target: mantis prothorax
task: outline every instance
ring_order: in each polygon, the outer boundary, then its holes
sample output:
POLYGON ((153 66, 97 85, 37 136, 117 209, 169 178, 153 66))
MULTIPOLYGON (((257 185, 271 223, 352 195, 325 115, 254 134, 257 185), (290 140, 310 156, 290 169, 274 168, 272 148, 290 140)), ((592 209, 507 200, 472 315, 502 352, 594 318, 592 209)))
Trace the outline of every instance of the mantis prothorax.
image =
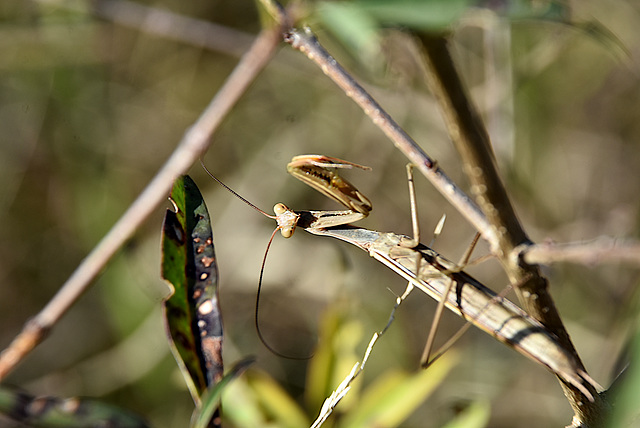
MULTIPOLYGON (((312 234, 340 239, 360 248, 407 280, 412 286, 421 290, 461 317, 527 357, 543 365, 565 382, 580 391, 588 400, 593 401, 593 394, 602 388, 583 370, 573 356, 564 349, 554 334, 512 302, 497 294, 428 247, 418 242, 417 213, 412 209, 414 224, 414 239, 393 233, 384 233, 356 227, 346 224, 365 218, 371 210, 371 202, 352 185, 337 174, 333 169, 340 168, 369 168, 353 163, 320 155, 295 156, 287 167, 288 172, 316 189, 347 207, 348 211, 294 211, 279 203, 274 208, 275 216, 268 215, 238 195, 214 177, 222 185, 250 205, 277 221, 278 227, 284 237, 290 237, 298 226, 312 234), (453 282, 456 293, 448 293, 453 282)), ((411 200, 415 202, 415 196, 410 186, 411 200)))

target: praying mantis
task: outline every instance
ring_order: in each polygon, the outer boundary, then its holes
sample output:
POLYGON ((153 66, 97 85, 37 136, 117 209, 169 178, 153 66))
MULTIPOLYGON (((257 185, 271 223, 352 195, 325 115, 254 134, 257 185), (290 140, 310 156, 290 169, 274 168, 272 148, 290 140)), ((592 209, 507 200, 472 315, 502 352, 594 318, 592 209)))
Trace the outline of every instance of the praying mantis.
MULTIPOLYGON (((603 389, 579 365, 573 356, 562 347, 554 334, 515 304, 494 292, 463 271, 459 267, 419 241, 415 203, 415 194, 410 176, 410 192, 414 230, 414 238, 389 232, 380 232, 353 226, 349 224, 365 218, 373 208, 371 202, 350 183, 341 177, 335 170, 347 168, 371 169, 364 166, 339 159, 321 155, 303 155, 294 157, 287 167, 289 173, 347 208, 341 211, 293 211, 280 202, 274 206, 275 217, 262 212, 276 221, 283 237, 290 238, 298 227, 314 235, 335 238, 349 243, 361 249, 408 281, 410 287, 415 287, 439 302, 444 301, 444 305, 454 313, 518 352, 545 367, 565 382, 576 388, 591 402, 595 399, 586 384, 597 390, 603 389), (453 281, 453 293, 448 292, 453 281)), ((257 208, 233 191, 218 179, 212 176, 219 183, 253 207, 257 208)))

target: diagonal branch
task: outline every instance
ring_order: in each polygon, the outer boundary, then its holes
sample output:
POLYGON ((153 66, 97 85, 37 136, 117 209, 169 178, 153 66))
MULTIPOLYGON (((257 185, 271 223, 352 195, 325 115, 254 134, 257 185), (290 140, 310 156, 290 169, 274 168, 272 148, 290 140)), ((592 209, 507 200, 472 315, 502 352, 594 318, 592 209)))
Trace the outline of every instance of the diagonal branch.
POLYGON ((600 263, 628 263, 636 266, 640 264, 640 242, 633 240, 619 240, 611 237, 601 236, 590 242, 568 243, 561 243, 545 242, 514 249, 515 252, 521 252, 518 256, 523 259, 525 263, 549 264, 559 262, 573 262, 591 266, 600 263))
POLYGON ((319 66, 326 75, 330 78, 351 98, 361 107, 366 115, 370 117, 374 124, 380 128, 394 144, 450 202, 481 234, 490 244, 492 248, 497 248, 498 240, 493 228, 479 208, 468 195, 451 180, 438 165, 436 161, 429 157, 417 144, 373 98, 365 89, 354 80, 322 46, 309 30, 301 31, 292 28, 285 36, 285 40, 319 66))
POLYGON ((271 59, 280 40, 281 28, 272 28, 261 32, 203 113, 185 134, 173 153, 151 181, 129 208, 84 260, 80 264, 49 303, 34 317, 25 324, 22 331, 0 355, 0 380, 4 378, 37 344, 41 342, 56 323, 82 294, 123 244, 128 240, 148 217, 167 197, 176 178, 187 171, 190 166, 202 155, 209 145, 211 137, 222 121, 256 77, 271 59))

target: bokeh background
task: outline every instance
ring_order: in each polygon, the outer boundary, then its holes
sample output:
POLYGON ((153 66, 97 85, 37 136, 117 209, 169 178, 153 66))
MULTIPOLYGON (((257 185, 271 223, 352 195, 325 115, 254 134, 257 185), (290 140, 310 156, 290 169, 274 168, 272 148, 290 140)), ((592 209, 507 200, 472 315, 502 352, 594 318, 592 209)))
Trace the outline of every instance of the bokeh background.
MULTIPOLYGON (((141 5, 221 26, 211 38, 178 41, 172 34, 180 26, 169 20, 155 33, 136 20, 135 9, 94 9, 89 1, 10 1, 0 3, 0 347, 5 348, 27 319, 41 309, 146 185, 224 81, 261 25, 252 1, 153 1, 103 4, 128 7, 141 5)), ((640 88, 638 77, 640 58, 640 3, 633 1, 600 2, 593 0, 571 5, 576 22, 597 22, 602 31, 541 20, 502 21, 489 13, 471 12, 455 25, 451 47, 473 98, 486 119, 510 195, 532 240, 587 241, 602 236, 638 238, 640 214, 640 88)), ((334 203, 287 175, 284 167, 294 154, 320 153, 371 166, 373 171, 344 173, 373 201, 374 212, 360 224, 371 229, 411 234, 404 157, 343 93, 304 57, 285 45, 240 101, 214 137, 204 162, 223 181, 266 212, 278 201, 297 209, 338 209, 334 203)), ((97 397, 143 414, 157 427, 186 426, 193 405, 165 341, 160 306, 168 289, 160 278, 160 232, 164 209, 158 209, 39 348, 7 379, 34 394, 97 397)), ((271 346, 300 357, 313 353, 323 315, 332 307, 355 324, 353 340, 361 353, 373 332, 384 327, 396 297, 406 286, 400 278, 356 248, 298 231, 291 240, 276 237, 264 272, 261 327, 271 346)), ((462 360, 437 391, 403 426, 412 427, 441 426, 466 404, 481 399, 490 401, 492 427, 560 426, 569 423, 571 411, 554 376, 479 331, 470 330, 456 346, 462 360)), ((209 179, 198 164, 189 171, 204 193, 212 219, 221 280, 220 290, 225 326, 225 359, 228 364, 250 354, 259 357, 255 368, 273 377, 296 399, 303 402, 307 361, 289 361, 270 354, 257 339, 253 315, 260 264, 274 223, 251 209, 209 179)), ((559 263, 545 270, 560 312, 591 375, 608 387, 636 329, 638 268, 617 264, 587 266, 559 263)), ((432 96, 428 93, 411 37, 398 30, 387 30, 371 49, 356 56, 313 17, 309 18, 320 39, 443 169, 465 188, 465 179, 432 96)), ((380 342, 365 374, 362 388, 391 367, 415 371, 436 303, 415 292, 397 312, 395 323, 380 342)), ((423 241, 427 242, 438 219, 446 213, 448 222, 433 248, 455 261, 462 255, 475 232, 424 179, 418 176, 417 185, 423 241)), ((508 284, 497 262, 491 260, 469 270, 497 292, 508 284)), ((446 314, 437 340, 441 343, 462 325, 456 317, 446 314)), ((481 243, 475 255, 488 252, 481 243)))

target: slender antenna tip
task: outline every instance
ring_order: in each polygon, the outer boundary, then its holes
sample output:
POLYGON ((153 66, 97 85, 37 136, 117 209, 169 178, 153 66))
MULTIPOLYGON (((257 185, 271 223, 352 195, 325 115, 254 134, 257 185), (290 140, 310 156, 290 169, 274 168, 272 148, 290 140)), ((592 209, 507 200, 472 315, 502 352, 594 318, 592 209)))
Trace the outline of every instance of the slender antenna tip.
POLYGON ((240 195, 212 174, 208 169, 204 163, 202 159, 200 159, 201 165, 207 174, 214 180, 239 199, 257 211, 261 213, 267 217, 273 219, 277 219, 276 217, 269 214, 255 205, 250 202, 246 199, 240 195))

